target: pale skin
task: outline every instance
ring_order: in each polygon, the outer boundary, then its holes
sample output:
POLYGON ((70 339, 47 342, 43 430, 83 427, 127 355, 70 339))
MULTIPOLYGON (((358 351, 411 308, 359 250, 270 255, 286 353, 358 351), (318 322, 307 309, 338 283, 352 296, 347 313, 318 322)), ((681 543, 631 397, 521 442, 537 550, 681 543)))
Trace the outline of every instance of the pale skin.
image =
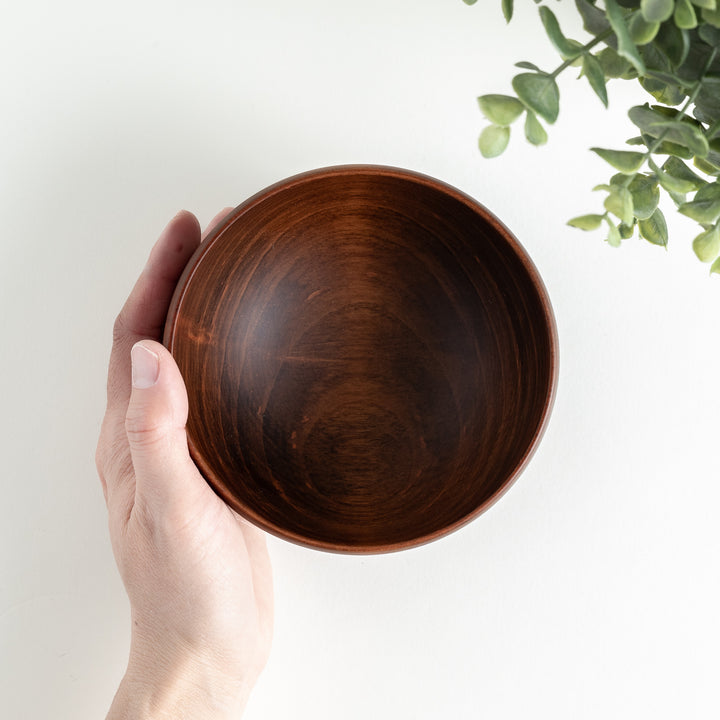
MULTIPOLYGON (((172 293, 186 263, 202 239, 198 220, 185 210, 172 219, 153 248, 148 261, 116 321, 108 376, 107 407, 96 452, 97 466, 107 505, 112 549, 131 604, 131 647, 127 668, 109 712, 107 720, 238 719, 269 654, 272 632, 273 598, 271 569, 264 534, 232 511, 208 486, 189 455, 185 429, 188 407, 184 383, 172 356, 159 342, 172 293)), ((217 215, 206 232, 229 212, 229 207, 217 215)))

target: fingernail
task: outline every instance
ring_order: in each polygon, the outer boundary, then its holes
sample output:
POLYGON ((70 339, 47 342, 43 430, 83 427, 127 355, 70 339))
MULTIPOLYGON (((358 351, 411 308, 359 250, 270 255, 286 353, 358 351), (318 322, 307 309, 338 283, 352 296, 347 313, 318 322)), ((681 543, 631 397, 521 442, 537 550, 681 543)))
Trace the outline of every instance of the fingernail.
POLYGON ((159 373, 159 358, 157 354, 147 348, 141 343, 136 343, 132 348, 131 352, 132 374, 132 383, 134 388, 144 389, 153 386, 157 381, 159 373))

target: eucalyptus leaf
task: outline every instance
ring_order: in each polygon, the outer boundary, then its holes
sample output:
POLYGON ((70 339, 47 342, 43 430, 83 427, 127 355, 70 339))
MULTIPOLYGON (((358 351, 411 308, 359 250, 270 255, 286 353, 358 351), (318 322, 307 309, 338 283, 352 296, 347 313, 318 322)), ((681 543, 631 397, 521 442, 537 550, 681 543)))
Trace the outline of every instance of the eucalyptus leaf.
POLYGON ((514 5, 513 0, 502 0, 502 10, 505 20, 509 23, 512 18, 513 14, 514 5))
POLYGON ((621 239, 625 240, 631 238, 634 232, 635 224, 635 220, 632 224, 626 224, 621 222, 618 229, 621 239))
POLYGON ((519 99, 527 106, 550 124, 556 121, 559 111, 559 89, 555 80, 552 76, 539 73, 521 73, 513 78, 512 85, 519 99))
POLYGON ((645 239, 653 244, 666 247, 668 243, 668 233, 667 224, 664 215, 658 207, 649 219, 638 221, 638 227, 640 235, 645 239))
POLYGON ((713 10, 709 8, 702 8, 701 13, 702 19, 707 23, 716 28, 720 28, 720 5, 713 10))
POLYGON ((720 216, 720 183, 719 182, 709 183, 697 191, 692 201, 685 203, 678 208, 679 212, 700 223, 714 223, 720 216))
POLYGON ((539 146, 545 144, 548 138, 547 133, 535 115, 530 109, 527 112, 524 129, 526 138, 532 145, 539 146))
POLYGON ((692 152, 684 146, 674 143, 666 141, 661 141, 658 146, 653 144, 655 154, 673 156, 684 159, 689 159, 693 158, 692 152))
POLYGON ((662 138, 667 141, 681 145, 689 149, 693 155, 704 157, 708 154, 709 150, 708 142, 702 132, 696 126, 677 120, 670 120, 655 123, 650 126, 650 133, 662 138))
POLYGON ((642 174, 636 174, 628 187, 632 196, 634 216, 639 220, 645 220, 651 217, 658 205, 660 195, 657 178, 642 174))
POLYGON ((634 216, 633 198, 628 188, 624 187, 614 186, 604 201, 604 208, 620 219, 624 224, 632 224, 634 216))
POLYGON ((636 46, 631 39, 625 17, 621 9, 616 0, 605 0, 607 18, 617 39, 617 51, 619 55, 627 59, 635 68, 640 75, 645 74, 645 66, 636 46))
POLYGON ((636 45, 644 45, 652 41, 658 33, 660 26, 660 22, 650 22, 645 19, 642 14, 638 13, 631 18, 628 29, 632 40, 636 45))
POLYGON ((715 260, 710 269, 710 274, 720 274, 720 258, 719 258, 715 260))
POLYGON ((661 187, 671 194, 677 196, 682 194, 682 197, 677 199, 682 203, 685 202, 684 193, 692 191, 696 189, 695 184, 688 180, 681 177, 677 177, 667 172, 659 167, 651 160, 649 160, 649 165, 661 187))
POLYGON ((667 116, 655 108, 651 108, 647 103, 643 105, 631 107, 628 113, 630 120, 641 130, 654 136, 657 136, 657 131, 653 129, 654 125, 667 120, 667 116))
POLYGON ((585 54, 582 59, 583 65, 583 72, 587 78, 590 85, 605 107, 608 107, 608 98, 604 72, 598 60, 593 56, 589 54, 585 54))
POLYGON ((693 159, 694 165, 702 172, 708 175, 714 176, 720 174, 720 169, 715 167, 705 159, 697 157, 693 159))
POLYGON ((576 217, 569 220, 567 224, 572 227, 587 231, 595 230, 600 227, 602 221, 604 216, 600 214, 587 214, 585 215, 576 217))
POLYGON ((694 238, 692 246, 695 253, 699 260, 708 263, 713 262, 720 254, 720 227, 717 223, 710 228, 704 231, 694 238))
POLYGON ((575 0, 576 7, 583 20, 583 27, 591 35, 597 36, 607 31, 610 27, 606 14, 594 4, 586 0, 575 0))
POLYGON ((638 78, 641 86, 659 102, 664 104, 677 105, 681 103, 685 98, 687 93, 677 85, 669 85, 664 82, 651 77, 638 78))
POLYGON ((656 22, 661 23, 669 19, 673 15, 674 4, 673 0, 641 0, 640 6, 642 15, 647 22, 656 22))
POLYGON ((676 193, 668 190, 668 194, 678 209, 685 201, 686 203, 686 195, 682 193, 676 193))
MULTIPOLYGON (((699 37, 708 45, 715 48, 720 47, 720 29, 708 24, 702 24, 698 31, 699 37)), ((701 7, 708 7, 701 5, 697 2, 694 3, 701 7)), ((708 8, 712 10, 716 8, 708 8)))
POLYGON ((511 124, 521 115, 524 110, 523 104, 516 98, 511 96, 496 94, 489 94, 478 97, 479 106, 486 118, 496 125, 503 126, 507 126, 511 124))
POLYGON ((623 173, 628 174, 632 174, 638 171, 645 160, 645 154, 633 151, 621 151, 599 148, 590 148, 613 167, 623 173))
POLYGON ((510 128, 496 125, 490 125, 481 132, 479 139, 479 148, 484 158, 493 158, 502 154, 506 148, 508 144, 510 136, 510 128))
POLYGON ((647 79, 652 79, 660 81, 666 85, 682 87, 685 87, 686 80, 673 73, 660 70, 648 69, 647 74, 647 79))
POLYGON ((687 57, 689 52, 690 44, 690 36, 688 30, 678 28, 673 22, 667 22, 662 24, 652 44, 662 52, 674 68, 680 67, 687 57))
MULTIPOLYGON (((714 168, 716 173, 720 168, 720 153, 711 151, 707 155, 707 156, 701 159, 707 161, 710 166, 714 168)), ((713 172, 709 174, 714 174, 713 172)))
POLYGON ((544 72, 537 66, 533 63, 526 61, 522 61, 515 63, 515 66, 521 68, 531 70, 540 73, 544 72))
POLYGON ((562 58, 566 60, 574 58, 581 54, 578 51, 577 46, 567 39, 562 32, 557 19, 551 9, 544 5, 539 8, 541 20, 547 34, 550 40, 562 58))
POLYGON ((620 247, 621 243, 621 236, 619 232, 618 228, 606 215, 605 219, 608 225, 608 235, 606 240, 610 246, 614 247, 620 247))
POLYGON ((662 166, 663 171, 674 178, 681 180, 687 185, 687 189, 680 192, 688 192, 698 190, 706 184, 706 181, 697 175, 681 160, 675 157, 670 157, 662 166))
POLYGON ((693 4, 698 7, 702 8, 715 9, 717 6, 716 0, 692 0, 693 4))
POLYGON ((690 0, 675 0, 675 8, 673 18, 675 25, 680 28, 687 29, 694 29, 698 23, 696 14, 693 6, 690 0))
POLYGON ((614 49, 610 47, 606 47, 594 56, 598 61, 607 79, 619 78, 623 76, 631 66, 629 62, 618 55, 614 49))
POLYGON ((476 0, 463 0, 464 3, 468 5, 472 5, 476 3, 478 1, 476 0))

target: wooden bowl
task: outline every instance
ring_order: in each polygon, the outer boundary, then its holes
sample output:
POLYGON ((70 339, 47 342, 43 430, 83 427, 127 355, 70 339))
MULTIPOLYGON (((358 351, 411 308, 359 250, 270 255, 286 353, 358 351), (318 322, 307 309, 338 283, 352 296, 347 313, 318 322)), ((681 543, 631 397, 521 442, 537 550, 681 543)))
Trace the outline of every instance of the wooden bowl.
POLYGON ((190 261, 176 291, 167 320, 164 338, 186 381, 191 409, 187 429, 192 457, 216 493, 243 517, 273 534, 307 546, 341 552, 382 552, 410 547, 439 537, 467 523, 494 502, 519 474, 540 439, 551 408, 556 382, 557 337, 551 306, 538 273, 517 240, 493 215, 470 197, 436 180, 413 172, 381 166, 340 166, 305 173, 275 184, 243 203, 209 236, 190 261))

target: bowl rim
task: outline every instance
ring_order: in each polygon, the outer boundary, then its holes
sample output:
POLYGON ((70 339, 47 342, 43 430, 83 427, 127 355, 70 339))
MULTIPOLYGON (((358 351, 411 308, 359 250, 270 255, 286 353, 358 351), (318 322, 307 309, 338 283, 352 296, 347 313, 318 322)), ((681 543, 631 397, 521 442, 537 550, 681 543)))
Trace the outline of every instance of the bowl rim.
POLYGON ((379 554, 399 551, 421 546, 451 534, 483 514, 506 493, 522 473, 535 453, 547 429, 556 397, 559 374, 559 344, 556 320, 547 289, 534 263, 520 242, 499 218, 473 197, 446 182, 417 171, 393 166, 373 164, 343 164, 323 167, 302 172, 278 181, 255 193, 239 205, 214 227, 191 257, 179 279, 168 310, 163 335, 163 343, 172 355, 176 334, 176 326, 179 310, 196 271, 215 243, 236 220, 257 205, 277 194, 307 182, 322 178, 363 175, 407 180, 451 197, 467 206, 491 225, 504 242, 516 255, 539 297, 549 342, 549 381, 540 419, 526 448, 513 470, 492 494, 471 511, 452 523, 418 537, 396 542, 358 545, 314 539, 290 530, 267 520, 225 490, 225 484, 218 481, 197 450, 189 433, 187 437, 191 457, 215 493, 243 518, 276 537, 307 548, 342 554, 379 554))

